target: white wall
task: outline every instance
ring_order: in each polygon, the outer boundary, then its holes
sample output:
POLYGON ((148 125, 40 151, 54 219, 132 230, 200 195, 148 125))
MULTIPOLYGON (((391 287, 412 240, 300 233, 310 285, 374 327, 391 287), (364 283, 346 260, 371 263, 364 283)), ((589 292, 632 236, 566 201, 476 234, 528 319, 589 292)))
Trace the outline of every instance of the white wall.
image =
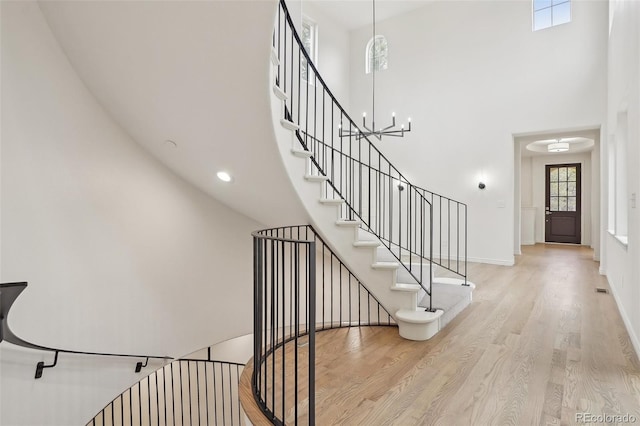
MULTIPOLYGON (((77 77, 50 31, 36 2, 2 2, 2 163, 1 282, 28 281, 30 285, 16 303, 10 317, 11 328, 22 338, 42 345, 81 350, 178 356, 219 341, 251 331, 252 258, 250 232, 261 225, 235 212, 181 180, 142 149, 110 119, 77 77)), ((26 355, 3 342, 0 352, 2 368, 0 423, 9 425, 81 424, 93 416, 104 404, 136 379, 132 373, 135 362, 116 360, 75 360, 61 355, 60 366, 46 372, 38 382, 32 379, 36 360, 51 361, 51 354, 26 355), (101 367, 91 372, 86 365, 101 367)))
MULTIPOLYGON (((610 136, 603 147, 602 152, 603 177, 602 194, 603 205, 607 205, 609 193, 609 144, 613 140, 617 140, 619 131, 618 120, 619 115, 626 112, 628 119, 626 134, 626 151, 618 154, 626 157, 628 166, 626 175, 627 189, 625 194, 614 194, 627 199, 628 245, 623 244, 607 231, 603 231, 604 253, 601 269, 606 274, 637 353, 640 353, 640 309, 640 273, 638 243, 640 236, 638 207, 631 202, 632 194, 638 194, 640 181, 640 173, 637 166, 640 162, 639 142, 640 138, 640 86, 638 77, 640 73, 640 3, 633 1, 623 1, 615 0, 610 2, 610 18, 611 24, 609 42, 608 81, 608 118, 607 125, 610 136)), ((603 223, 608 223, 609 216, 615 216, 615 211, 604 209, 603 223)), ((614 182, 614 190, 618 182, 614 182)))
POLYGON ((317 66, 320 73, 327 85, 344 109, 349 109, 349 69, 350 65, 349 56, 349 32, 343 27, 330 18, 323 10, 313 3, 307 2, 302 2, 302 13, 316 23, 318 27, 318 43, 317 66))
POLYGON ((529 207, 533 206, 533 187, 532 164, 533 157, 521 157, 521 179, 520 183, 521 191, 521 207, 529 207))
MULTIPOLYGON (((561 129, 594 127, 602 124, 605 117, 607 3, 602 1, 573 1, 573 23, 537 32, 531 32, 531 3, 527 1, 504 2, 500 1, 472 2, 454 1, 433 3, 411 13, 377 23, 378 32, 386 36, 389 44, 389 69, 377 74, 377 122, 384 122, 394 109, 399 119, 412 116, 414 131, 402 140, 392 139, 376 143, 409 179, 420 185, 469 203, 469 257, 499 263, 513 263, 514 241, 514 207, 521 202, 514 200, 514 134, 561 129), (476 187, 482 175, 488 187, 482 192, 476 187)), ((351 112, 358 117, 362 110, 371 110, 371 80, 364 73, 363 52, 370 35, 370 27, 351 32, 351 112)))

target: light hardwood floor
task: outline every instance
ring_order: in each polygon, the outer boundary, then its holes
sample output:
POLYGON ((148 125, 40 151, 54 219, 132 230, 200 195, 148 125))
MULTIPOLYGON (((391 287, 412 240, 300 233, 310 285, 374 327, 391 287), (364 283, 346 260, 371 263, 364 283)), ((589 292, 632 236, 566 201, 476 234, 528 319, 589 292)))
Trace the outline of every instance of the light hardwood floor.
POLYGON ((599 274, 590 249, 563 245, 526 246, 513 267, 474 264, 470 266, 470 279, 477 284, 473 303, 434 338, 426 342, 412 342, 400 338, 395 327, 369 327, 333 330, 317 333, 316 425, 549 425, 577 424, 576 413, 589 413, 593 415, 633 415, 640 425, 640 366, 611 294, 597 294, 595 287, 608 288, 606 279, 599 274))

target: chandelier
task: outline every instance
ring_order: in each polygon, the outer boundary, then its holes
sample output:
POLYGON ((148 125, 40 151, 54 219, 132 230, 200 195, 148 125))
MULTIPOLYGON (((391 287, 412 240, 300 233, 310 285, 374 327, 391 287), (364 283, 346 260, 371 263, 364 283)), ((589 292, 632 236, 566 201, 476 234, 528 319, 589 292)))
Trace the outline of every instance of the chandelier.
MULTIPOLYGON (((376 127, 375 104, 375 84, 376 64, 375 61, 371 68, 372 76, 372 107, 371 126, 367 125, 367 113, 363 111, 362 120, 362 129, 357 128, 353 129, 344 129, 342 123, 339 126, 339 137, 355 137, 358 141, 364 137, 374 136, 381 141, 383 136, 404 137, 404 134, 411 131, 411 118, 408 118, 408 124, 406 129, 403 124, 397 129, 395 113, 392 113, 391 120, 391 124, 385 127, 376 127)), ((372 40, 373 44, 372 48, 375 53, 376 49, 377 40, 376 35, 376 27, 375 0, 372 0, 372 11, 373 19, 372 30, 373 36, 372 40)), ((368 60, 371 60, 371 52, 368 51, 368 60)))

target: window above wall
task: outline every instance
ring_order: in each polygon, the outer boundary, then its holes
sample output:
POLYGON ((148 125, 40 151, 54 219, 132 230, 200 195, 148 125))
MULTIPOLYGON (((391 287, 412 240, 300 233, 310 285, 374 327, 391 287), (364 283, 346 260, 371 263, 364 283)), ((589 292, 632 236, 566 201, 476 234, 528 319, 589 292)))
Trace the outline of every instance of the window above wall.
POLYGON ((533 21, 533 31, 535 31, 551 27, 567 23, 571 21, 571 0, 533 0, 533 9, 532 13, 533 21))
MULTIPOLYGON (((301 40, 305 50, 314 64, 317 64, 317 24, 306 17, 303 17, 301 40)), ((305 58, 301 58, 301 76, 303 80, 313 83, 313 75, 310 76, 310 69, 305 58)))
POLYGON ((369 75, 373 70, 380 71, 387 69, 388 65, 388 46, 387 39, 381 35, 376 35, 375 37, 371 38, 366 47, 365 58, 365 72, 369 75))

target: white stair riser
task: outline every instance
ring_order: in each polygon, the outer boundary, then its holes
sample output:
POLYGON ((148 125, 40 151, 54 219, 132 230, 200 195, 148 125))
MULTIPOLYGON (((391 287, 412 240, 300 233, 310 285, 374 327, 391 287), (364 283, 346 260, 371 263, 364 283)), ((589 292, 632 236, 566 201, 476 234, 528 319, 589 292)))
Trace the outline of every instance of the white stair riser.
POLYGON ((422 341, 430 339, 432 337, 441 329, 439 320, 436 320, 433 322, 425 324, 403 323, 399 324, 399 332, 400 336, 404 338, 409 340, 422 341))

